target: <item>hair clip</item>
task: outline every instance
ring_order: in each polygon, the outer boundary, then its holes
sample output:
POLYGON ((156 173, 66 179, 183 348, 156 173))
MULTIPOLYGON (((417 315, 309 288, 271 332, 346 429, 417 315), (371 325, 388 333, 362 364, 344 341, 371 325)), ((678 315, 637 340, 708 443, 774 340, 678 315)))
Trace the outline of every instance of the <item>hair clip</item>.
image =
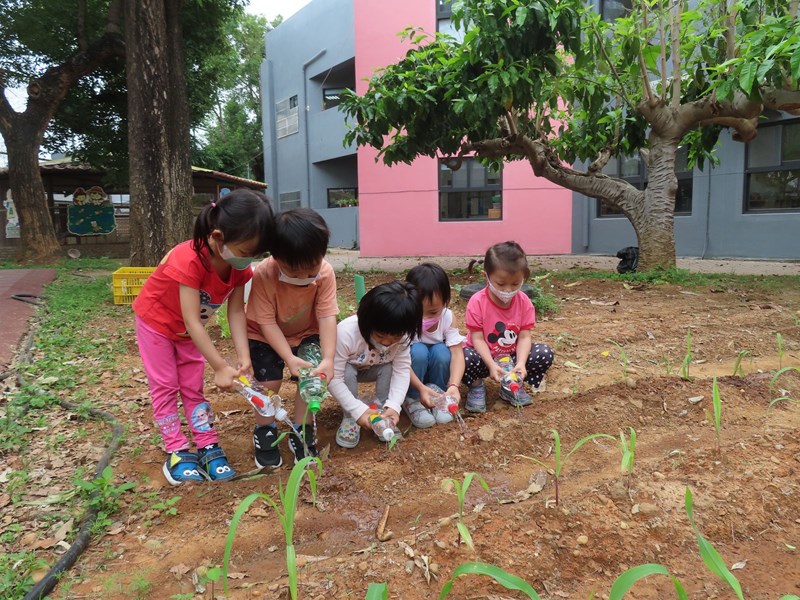
POLYGON ((211 202, 212 209, 217 207, 217 206, 216 202, 211 202))

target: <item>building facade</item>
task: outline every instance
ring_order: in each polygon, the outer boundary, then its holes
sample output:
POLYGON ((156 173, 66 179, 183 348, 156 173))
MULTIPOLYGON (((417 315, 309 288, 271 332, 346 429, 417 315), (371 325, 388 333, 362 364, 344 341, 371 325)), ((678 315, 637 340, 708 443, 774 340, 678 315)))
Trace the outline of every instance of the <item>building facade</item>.
MULTIPOLYGON (((453 33, 449 20, 449 3, 443 0, 407 0, 402 3, 367 0, 314 0, 266 36, 267 58, 262 67, 265 172, 276 208, 310 207, 320 212, 331 227, 333 246, 360 248, 362 256, 453 255, 479 255, 495 242, 514 239, 530 254, 598 253, 611 255, 624 246, 637 244, 634 231, 627 219, 595 200, 559 187, 534 175, 526 162, 507 163, 500 173, 488 171, 478 161, 466 160, 460 169, 452 172, 441 159, 421 157, 409 165, 388 166, 376 161, 376 150, 343 146, 346 124, 338 105, 343 89, 367 90, 367 81, 377 68, 399 61, 409 48, 396 34, 410 25, 453 33)), ((718 166, 680 170, 675 222, 676 249, 679 256, 777 258, 800 260, 800 120, 775 115, 761 124, 758 139, 748 144, 734 142, 726 131, 721 137, 718 166)), ((643 187, 648 179, 638 158, 622 158, 609 164, 606 171, 643 187)), ((598 8, 608 19, 623 14, 631 0, 598 0, 598 8)))

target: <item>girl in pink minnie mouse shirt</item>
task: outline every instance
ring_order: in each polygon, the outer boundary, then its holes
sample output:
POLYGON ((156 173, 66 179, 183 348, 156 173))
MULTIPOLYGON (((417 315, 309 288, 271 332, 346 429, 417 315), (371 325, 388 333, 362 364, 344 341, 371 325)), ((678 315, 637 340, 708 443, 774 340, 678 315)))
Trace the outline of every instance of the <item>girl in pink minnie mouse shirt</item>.
MULTIPOLYGON (((483 379, 489 376, 499 383, 505 373, 495 360, 508 356, 514 364, 513 371, 533 388, 538 389, 548 369, 553 363, 553 351, 545 344, 533 344, 531 333, 535 324, 535 310, 528 296, 521 292, 522 285, 530 274, 525 253, 517 243, 510 241, 494 245, 487 250, 484 261, 486 287, 473 295, 468 302, 465 321, 469 333, 464 347, 465 371, 462 381, 469 387, 465 407, 468 411, 481 413, 486 411, 486 391, 483 379)), ((501 387, 501 399, 518 406, 532 405, 531 397, 522 388, 512 397, 505 396, 501 387)))

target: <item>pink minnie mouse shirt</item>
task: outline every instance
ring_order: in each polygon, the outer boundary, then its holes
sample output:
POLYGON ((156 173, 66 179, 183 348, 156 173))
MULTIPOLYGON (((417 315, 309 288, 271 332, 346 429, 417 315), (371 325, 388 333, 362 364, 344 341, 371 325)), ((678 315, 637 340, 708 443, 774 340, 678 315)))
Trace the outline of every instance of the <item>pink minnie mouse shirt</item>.
POLYGON ((535 325, 535 310, 531 301, 526 294, 519 292, 515 295, 508 307, 502 307, 495 303, 489 295, 488 288, 483 288, 471 297, 467 306, 465 319, 468 333, 465 345, 473 348, 472 337, 472 332, 482 332, 493 358, 513 355, 516 351, 517 338, 520 331, 533 329, 535 325))

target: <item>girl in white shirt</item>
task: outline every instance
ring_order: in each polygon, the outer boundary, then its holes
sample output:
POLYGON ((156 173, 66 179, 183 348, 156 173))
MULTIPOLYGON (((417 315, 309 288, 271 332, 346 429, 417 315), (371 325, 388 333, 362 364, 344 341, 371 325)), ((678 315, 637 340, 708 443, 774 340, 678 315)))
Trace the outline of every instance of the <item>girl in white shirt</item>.
POLYGON ((443 390, 459 403, 461 398, 459 387, 465 368, 463 345, 464 337, 453 323, 455 317, 448 307, 451 287, 446 272, 436 263, 422 263, 409 271, 405 279, 416 287, 422 300, 423 311, 421 335, 414 339, 410 349, 412 364, 411 385, 403 407, 413 424, 419 428, 430 427, 437 423, 447 423, 454 419, 449 412, 433 409, 435 399, 443 390))
POLYGON ((421 333, 422 307, 416 288, 408 282, 395 281, 376 286, 362 298, 356 314, 340 322, 337 327, 337 338, 333 375, 328 387, 330 394, 342 405, 345 415, 336 435, 336 443, 345 448, 354 448, 360 441, 360 427, 369 428, 369 416, 379 412, 396 425, 409 385, 411 372, 410 341, 421 333), (358 382, 376 382, 376 395, 383 412, 372 409, 358 397, 358 382))

